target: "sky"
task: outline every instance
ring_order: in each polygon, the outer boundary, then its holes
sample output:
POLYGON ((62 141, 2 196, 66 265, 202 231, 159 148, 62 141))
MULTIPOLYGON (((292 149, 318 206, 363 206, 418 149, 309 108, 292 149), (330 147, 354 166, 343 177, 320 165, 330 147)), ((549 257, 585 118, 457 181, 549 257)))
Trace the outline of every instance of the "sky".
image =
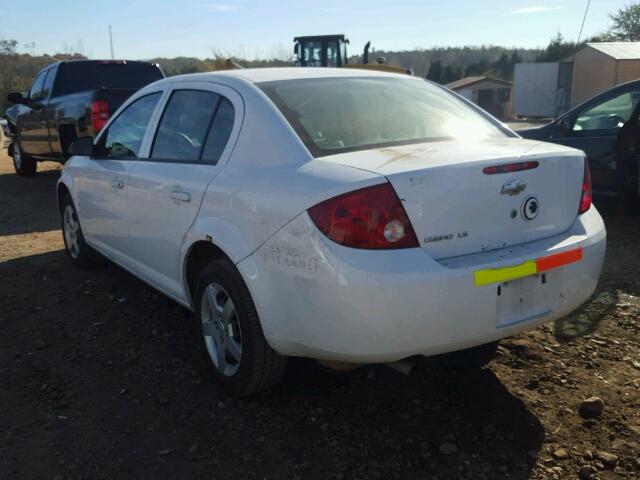
MULTIPOLYGON (((215 53, 243 58, 267 58, 287 56, 293 52, 293 36, 344 33, 351 40, 349 54, 360 53, 365 43, 370 39, 374 48, 382 50, 408 50, 438 46, 497 45, 508 47, 544 47, 559 30, 569 41, 577 38, 587 0, 349 0, 317 0, 313 2, 285 0, 27 0, 0 0, 0 38, 17 40, 20 52, 39 54, 80 50, 90 58, 110 58, 108 26, 112 26, 116 58, 143 59, 174 56, 211 57, 215 53)), ((609 14, 629 4, 630 0, 592 0, 582 38, 604 31, 610 25, 609 14)))

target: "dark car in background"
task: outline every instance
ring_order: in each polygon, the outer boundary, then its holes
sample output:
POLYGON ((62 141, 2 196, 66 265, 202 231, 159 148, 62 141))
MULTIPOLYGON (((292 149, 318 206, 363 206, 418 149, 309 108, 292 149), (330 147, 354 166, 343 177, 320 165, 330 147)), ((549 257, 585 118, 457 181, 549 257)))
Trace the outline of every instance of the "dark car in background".
POLYGON ((639 202, 640 188, 638 173, 640 155, 640 79, 607 90, 569 111, 544 127, 522 130, 518 130, 518 134, 525 138, 542 140, 565 145, 582 150, 586 153, 590 164, 594 194, 608 196, 625 196, 636 210, 639 202))
POLYGON ((9 93, 8 100, 15 105, 4 112, 14 139, 9 147, 9 153, 13 158, 15 170, 20 175, 27 176, 35 174, 38 160, 52 160, 64 163, 69 156, 68 147, 78 137, 96 135, 109 118, 128 97, 144 86, 165 77, 158 64, 125 60, 76 60, 58 62, 47 66, 36 75, 29 90, 24 93, 9 93))

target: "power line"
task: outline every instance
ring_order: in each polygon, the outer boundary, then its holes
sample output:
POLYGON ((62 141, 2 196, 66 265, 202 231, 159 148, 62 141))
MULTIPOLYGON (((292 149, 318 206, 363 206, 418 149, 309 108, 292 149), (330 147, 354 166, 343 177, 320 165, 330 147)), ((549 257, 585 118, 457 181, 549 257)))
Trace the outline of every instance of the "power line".
POLYGON ((580 42, 582 36, 583 30, 586 20, 590 6, 591 0, 587 0, 587 4, 583 18, 578 37, 576 43, 576 48, 577 48, 580 42))

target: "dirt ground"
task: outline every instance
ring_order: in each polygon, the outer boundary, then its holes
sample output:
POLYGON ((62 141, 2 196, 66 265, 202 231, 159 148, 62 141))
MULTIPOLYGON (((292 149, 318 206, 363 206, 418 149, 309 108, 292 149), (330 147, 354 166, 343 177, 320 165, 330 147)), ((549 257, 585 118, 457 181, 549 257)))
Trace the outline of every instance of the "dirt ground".
POLYGON ((619 216, 602 205, 609 231, 608 256, 598 292, 582 310, 571 317, 501 342, 497 357, 485 368, 461 369, 439 359, 428 359, 409 378, 380 365, 347 373, 327 372, 309 361, 293 361, 282 384, 263 394, 241 401, 224 396, 194 355, 196 340, 187 312, 114 265, 87 272, 73 269, 62 252, 54 190, 60 167, 42 163, 37 178, 16 177, 6 156, 0 158, 0 479, 188 478, 193 479, 511 479, 640 478, 640 220, 619 216), (601 416, 584 420, 578 412, 582 400, 598 395, 605 403, 601 416))

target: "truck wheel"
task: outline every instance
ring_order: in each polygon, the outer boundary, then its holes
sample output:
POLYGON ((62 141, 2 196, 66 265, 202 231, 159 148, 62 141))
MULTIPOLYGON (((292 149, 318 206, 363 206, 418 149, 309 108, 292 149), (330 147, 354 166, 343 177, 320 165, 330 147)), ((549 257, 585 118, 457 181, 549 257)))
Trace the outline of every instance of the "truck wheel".
POLYGON ((265 390, 279 381, 285 369, 287 358, 280 355, 270 348, 264 336, 255 306, 243 280, 233 264, 225 259, 214 261, 205 268, 199 278, 194 299, 194 317, 200 343, 200 353, 216 379, 230 395, 245 396, 265 390))
POLYGON ((77 134, 74 126, 69 125, 64 125, 59 128, 59 134, 61 150, 64 163, 72 156, 68 152, 70 146, 73 141, 77 139, 77 134))
POLYGON ((63 200, 61 204, 61 224, 65 249, 69 258, 74 265, 82 269, 86 269, 102 265, 106 263, 106 259, 86 243, 84 237, 80 224, 76 209, 69 194, 63 200))
POLYGON ((14 169, 19 176, 32 176, 36 174, 37 168, 37 161, 32 157, 23 152, 18 139, 16 138, 13 143, 13 147, 10 152, 13 158, 14 169))

